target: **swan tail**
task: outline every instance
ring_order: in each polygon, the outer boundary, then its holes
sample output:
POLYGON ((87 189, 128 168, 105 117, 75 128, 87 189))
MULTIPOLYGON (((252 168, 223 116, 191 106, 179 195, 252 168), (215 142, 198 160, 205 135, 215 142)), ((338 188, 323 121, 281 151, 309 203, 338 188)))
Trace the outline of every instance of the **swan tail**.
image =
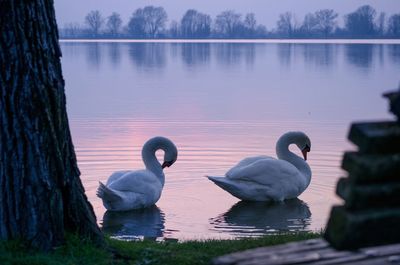
POLYGON ((225 177, 211 176, 207 176, 208 179, 212 181, 219 186, 224 189, 225 186, 232 186, 233 184, 230 180, 225 177))
POLYGON ((242 189, 233 181, 226 178, 227 177, 208 176, 207 175, 208 179, 209 179, 215 183, 218 186, 224 190, 228 192, 232 195, 240 199, 245 199, 246 197, 243 193, 242 189))
POLYGON ((117 201, 121 199, 119 195, 115 193, 112 189, 109 188, 101 182, 99 182, 99 186, 97 190, 96 195, 100 198, 107 201, 108 202, 117 201))
POLYGON ((226 177, 216 176, 207 176, 209 175, 205 176, 210 180, 214 182, 217 181, 218 181, 225 178, 226 177))
POLYGON ((234 185, 236 184, 225 177, 209 176, 207 176, 209 180, 213 181, 214 183, 223 189, 231 193, 231 191, 239 190, 238 189, 237 185, 234 185))

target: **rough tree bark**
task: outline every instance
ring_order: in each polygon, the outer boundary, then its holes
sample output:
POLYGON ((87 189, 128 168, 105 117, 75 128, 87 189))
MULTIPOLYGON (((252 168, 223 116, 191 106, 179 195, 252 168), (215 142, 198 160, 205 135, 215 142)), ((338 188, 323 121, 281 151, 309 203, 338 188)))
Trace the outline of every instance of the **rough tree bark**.
POLYGON ((61 54, 58 42, 58 36, 53 0, 0 0, 0 205, 0 240, 19 239, 29 242, 31 246, 46 250, 63 243, 65 231, 76 233, 97 243, 102 244, 103 238, 97 225, 93 209, 88 201, 81 183, 67 118, 65 93, 60 61, 61 54))

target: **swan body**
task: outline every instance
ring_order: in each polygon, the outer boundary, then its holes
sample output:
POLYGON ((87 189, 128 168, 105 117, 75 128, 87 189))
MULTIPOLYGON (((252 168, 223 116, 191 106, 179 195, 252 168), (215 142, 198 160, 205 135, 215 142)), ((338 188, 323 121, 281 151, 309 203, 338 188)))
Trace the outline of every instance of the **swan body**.
POLYGON ((296 198, 308 187, 311 179, 311 169, 305 161, 307 157, 307 152, 309 152, 311 147, 311 143, 307 135, 302 132, 288 132, 281 136, 276 145, 277 159, 267 156, 257 156, 245 158, 227 172, 224 177, 207 176, 211 181, 234 196, 242 200, 253 201, 281 201, 296 198), (296 144, 303 153, 304 159, 291 152, 288 148, 290 144, 296 144))
POLYGON ((163 169, 172 165, 177 160, 177 148, 170 140, 164 137, 154 137, 146 142, 142 150, 142 159, 147 169, 132 171, 118 171, 113 173, 108 179, 105 185, 100 181, 97 191, 97 196, 101 198, 106 209, 112 211, 124 211, 149 207, 153 205, 159 200, 165 181, 165 177, 163 169), (161 166, 156 157, 155 152, 160 149, 164 150, 164 162, 161 166))

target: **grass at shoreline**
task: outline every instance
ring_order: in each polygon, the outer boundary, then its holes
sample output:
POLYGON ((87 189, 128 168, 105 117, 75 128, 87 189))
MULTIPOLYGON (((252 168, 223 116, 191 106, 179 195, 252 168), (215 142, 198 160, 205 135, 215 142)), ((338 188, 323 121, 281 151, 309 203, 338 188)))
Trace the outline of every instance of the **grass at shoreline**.
POLYGON ((66 245, 58 248, 51 253, 44 253, 28 250, 21 244, 16 242, 0 243, 0 264, 5 265, 75 265, 80 264, 84 265, 121 264, 149 265, 150 264, 176 265, 195 264, 209 264, 214 257, 220 256, 229 253, 251 248, 281 244, 287 242, 304 240, 321 237, 321 233, 297 233, 293 234, 269 235, 261 238, 253 239, 227 240, 190 241, 186 242, 165 242, 141 241, 130 242, 107 239, 109 246, 112 251, 97 248, 87 242, 81 242, 76 236, 69 236, 66 245))

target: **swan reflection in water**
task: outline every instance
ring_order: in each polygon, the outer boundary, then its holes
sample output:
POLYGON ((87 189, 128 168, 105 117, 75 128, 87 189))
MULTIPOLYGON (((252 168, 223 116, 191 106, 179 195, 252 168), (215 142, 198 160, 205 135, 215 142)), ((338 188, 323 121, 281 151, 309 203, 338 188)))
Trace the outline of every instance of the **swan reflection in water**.
POLYGON ((299 231, 306 231, 311 221, 311 213, 307 204, 297 198, 281 202, 258 202, 240 201, 234 205, 225 213, 217 217, 210 219, 210 224, 214 226, 214 230, 221 232, 229 233, 235 236, 251 237, 256 236, 261 236, 267 234, 272 234, 280 232, 299 231))
POLYGON ((165 218, 164 214, 156 205, 150 206, 152 207, 142 209, 127 211, 106 211, 103 217, 102 229, 104 233, 108 234, 112 237, 120 239, 129 240, 147 239, 154 240, 163 237, 165 218))

